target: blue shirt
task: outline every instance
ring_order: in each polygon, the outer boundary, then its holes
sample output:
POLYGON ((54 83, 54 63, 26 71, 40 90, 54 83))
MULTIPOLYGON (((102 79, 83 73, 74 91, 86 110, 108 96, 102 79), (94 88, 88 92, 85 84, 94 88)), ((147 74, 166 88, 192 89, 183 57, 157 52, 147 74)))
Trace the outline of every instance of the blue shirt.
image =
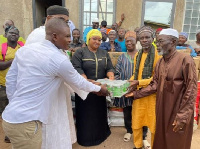
POLYGON ((197 54, 194 49, 195 48, 193 48, 189 45, 185 46, 176 46, 176 49, 179 50, 184 50, 188 48, 192 50, 190 55, 193 57, 196 57, 197 55, 197 54))
MULTIPOLYGON (((110 51, 111 47, 110 42, 103 42, 102 44, 101 42, 100 49, 101 49, 105 50, 110 51)), ((120 44, 116 42, 114 42, 115 50, 115 52, 122 52, 122 50, 120 44)))
POLYGON ((125 43, 125 39, 122 41, 118 41, 118 39, 115 39, 115 42, 119 43, 121 47, 122 51, 123 52, 127 52, 126 46, 125 43))
MULTIPOLYGON (((89 31, 93 29, 92 27, 87 27, 87 29, 86 27, 84 31, 83 38, 84 42, 86 43, 87 38, 86 40, 86 38, 89 31)), ((98 30, 100 30, 99 27, 98 30)))

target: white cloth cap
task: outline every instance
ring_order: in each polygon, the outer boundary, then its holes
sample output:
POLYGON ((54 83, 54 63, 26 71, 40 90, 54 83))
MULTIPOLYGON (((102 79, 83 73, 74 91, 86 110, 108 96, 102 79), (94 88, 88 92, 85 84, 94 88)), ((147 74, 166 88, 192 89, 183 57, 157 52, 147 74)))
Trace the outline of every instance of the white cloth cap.
POLYGON ((163 29, 160 33, 159 35, 169 35, 173 36, 177 38, 179 38, 179 34, 177 30, 170 28, 166 29, 163 29))
POLYGON ((92 22, 99 22, 99 19, 98 18, 94 18, 92 22))

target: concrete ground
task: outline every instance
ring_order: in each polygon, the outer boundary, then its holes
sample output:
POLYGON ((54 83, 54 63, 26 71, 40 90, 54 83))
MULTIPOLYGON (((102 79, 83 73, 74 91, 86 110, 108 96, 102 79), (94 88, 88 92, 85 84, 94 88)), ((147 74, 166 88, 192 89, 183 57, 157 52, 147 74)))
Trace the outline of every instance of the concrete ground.
MULTIPOLYGON (((133 149, 134 146, 133 145, 132 138, 130 142, 125 142, 123 141, 123 137, 126 132, 125 128, 121 127, 111 127, 112 134, 108 137, 108 139, 101 144, 97 146, 91 147, 83 147, 77 144, 77 143, 73 145, 73 149, 133 149)), ((194 132, 192 142, 191 149, 200 149, 200 129, 198 129, 194 132)), ((148 133, 147 139, 150 144, 150 133, 148 133)))
MULTIPOLYGON (((124 135, 126 131, 124 127, 111 127, 112 134, 107 138, 107 140, 100 144, 101 145, 90 147, 83 147, 79 145, 76 142, 73 146, 73 149, 131 149, 133 148, 133 144, 132 139, 128 142, 124 142, 123 139, 123 135, 124 135)), ((193 136, 191 149, 199 149, 200 147, 200 129, 198 129, 194 132, 193 136)), ((4 140, 4 131, 3 133, 1 122, 2 124, 2 120, 0 118, 0 149, 11 149, 11 144, 9 143, 4 143, 3 138, 4 140)), ((150 134, 148 134, 147 140, 150 142, 150 134)))

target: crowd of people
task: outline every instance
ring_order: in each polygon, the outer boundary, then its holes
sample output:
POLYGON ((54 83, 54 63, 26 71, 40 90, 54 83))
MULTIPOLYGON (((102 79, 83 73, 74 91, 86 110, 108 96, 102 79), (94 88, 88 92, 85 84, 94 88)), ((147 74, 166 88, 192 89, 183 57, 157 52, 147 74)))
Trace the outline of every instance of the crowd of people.
POLYGON ((0 36, 0 80, 0 110, 3 120, 2 125, 6 135, 5 142, 11 142, 13 149, 70 149, 76 141, 83 146, 93 146, 98 145, 107 139, 111 133, 108 123, 107 103, 106 98, 109 94, 106 84, 99 84, 96 80, 106 78, 112 80, 129 80, 130 84, 128 89, 128 93, 120 98, 115 98, 112 106, 123 108, 124 120, 125 127, 127 131, 122 138, 125 142, 130 141, 133 135, 134 149, 151 149, 189 149, 191 144, 194 118, 194 107, 197 91, 197 76, 193 57, 200 55, 200 30, 197 30, 195 42, 188 41, 188 34, 170 28, 166 29, 159 28, 154 31, 151 27, 147 26, 138 27, 133 31, 120 28, 125 18, 125 14, 121 14, 121 22, 112 24, 111 28, 107 28, 107 21, 102 21, 99 28, 99 19, 95 18, 92 22, 92 27, 88 27, 84 30, 82 39, 80 30, 74 26, 72 21, 69 18, 69 12, 65 7, 54 5, 47 8, 47 16, 44 25, 37 28, 30 33, 26 41, 20 36, 19 31, 15 26, 13 20, 6 20, 3 26, 5 33, 0 36), (111 52, 121 52, 116 65, 114 67, 109 54, 111 52), (76 124, 74 122, 71 103, 71 95, 75 92, 75 102, 76 124), (151 134, 151 145, 146 139, 148 129, 151 134), (188 50, 190 55, 180 52, 176 50, 188 50), (72 58, 69 57, 68 52, 73 52, 72 58))

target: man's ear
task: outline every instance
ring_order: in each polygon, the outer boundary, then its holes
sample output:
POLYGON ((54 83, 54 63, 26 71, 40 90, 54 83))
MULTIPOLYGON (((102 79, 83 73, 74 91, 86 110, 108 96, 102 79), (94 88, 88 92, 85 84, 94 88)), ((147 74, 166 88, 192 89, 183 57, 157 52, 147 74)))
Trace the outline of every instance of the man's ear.
POLYGON ((56 33, 52 33, 52 39, 53 41, 57 41, 58 40, 57 35, 56 33))
POLYGON ((152 38, 151 36, 151 42, 155 41, 154 40, 153 36, 152 38))
POLYGON ((172 45, 176 45, 175 46, 177 45, 177 40, 176 39, 172 39, 171 41, 172 45))
POLYGON ((52 18, 54 16, 49 15, 46 17, 45 24, 46 24, 48 20, 52 18))

